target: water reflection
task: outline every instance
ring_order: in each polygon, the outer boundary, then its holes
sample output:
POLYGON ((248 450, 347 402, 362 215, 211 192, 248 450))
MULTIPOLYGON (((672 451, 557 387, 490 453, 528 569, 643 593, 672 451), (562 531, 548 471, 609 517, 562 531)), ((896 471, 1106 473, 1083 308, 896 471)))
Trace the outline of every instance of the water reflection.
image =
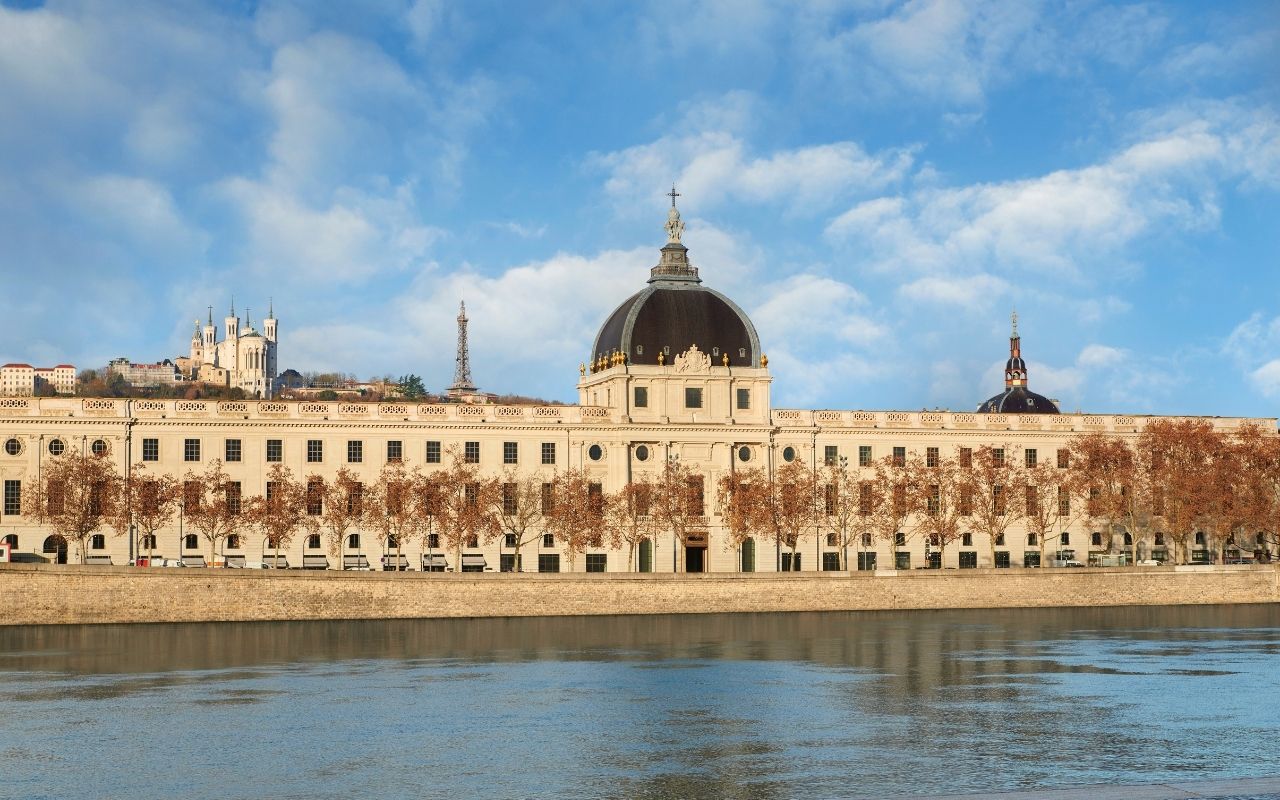
POLYGON ((19 777, 0 787, 0 797, 89 795, 100 780, 119 796, 255 797, 273 793, 296 796, 681 797, 783 798, 894 794, 1263 774, 1280 766, 1280 743, 1272 713, 1280 694, 1280 609, 1272 606, 477 620, 0 628, 0 773, 19 777))

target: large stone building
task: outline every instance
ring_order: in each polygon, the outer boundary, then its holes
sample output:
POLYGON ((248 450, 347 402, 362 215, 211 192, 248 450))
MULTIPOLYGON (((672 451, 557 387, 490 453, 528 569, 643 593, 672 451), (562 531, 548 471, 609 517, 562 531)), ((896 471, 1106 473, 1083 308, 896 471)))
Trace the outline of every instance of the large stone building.
POLYGON ((202 330, 196 319, 188 359, 179 359, 179 367, 184 368, 189 380, 242 389, 247 397, 266 400, 272 396, 278 368, 277 359, 278 325, 272 307, 263 323, 263 332, 255 330, 246 311, 243 330, 233 305, 224 321, 224 339, 218 340, 210 309, 207 323, 202 330))
MULTIPOLYGON (((1030 392, 1015 328, 1003 391, 973 412, 774 409, 767 353, 750 318, 727 297, 705 286, 681 239, 683 224, 673 203, 667 223, 668 239, 646 285, 606 318, 579 373, 577 406, 514 406, 470 404, 27 398, 0 399, 0 532, 18 553, 67 558, 53 531, 22 515, 22 496, 36 486, 44 464, 75 448, 108 453, 123 474, 136 461, 177 477, 219 458, 244 497, 265 493, 267 469, 280 462, 299 475, 333 476, 346 467, 370 484, 390 458, 430 471, 444 467, 451 447, 460 448, 492 476, 512 468, 548 481, 565 468, 580 468, 611 493, 638 475, 658 476, 672 459, 703 476, 706 524, 681 540, 667 533, 641 547, 636 567, 648 571, 772 571, 795 565, 781 547, 760 541, 731 545, 713 490, 722 476, 745 467, 773 471, 798 458, 815 468, 846 458, 850 469, 869 471, 882 456, 954 454, 986 444, 1016 449, 1028 461, 1054 462, 1076 436, 1096 432, 1135 439, 1152 418, 1143 416, 1063 414, 1051 400, 1030 392)), ((193 356, 259 371, 251 389, 264 396, 274 369, 274 347, 250 348, 231 315, 225 343, 214 343, 212 325, 193 344, 193 356)), ((948 550, 943 567, 1022 566, 1040 553, 1017 528, 994 546, 975 533, 948 550)), ((522 552, 524 570, 626 570, 628 553, 601 548, 571 560, 559 542, 546 536, 522 552)), ((919 567, 936 555, 919 536, 898 543, 860 537, 849 568, 919 567)), ((405 543, 411 565, 494 570, 510 563, 510 544, 502 539, 464 550, 459 565, 452 554, 405 543)), ((798 566, 804 570, 840 568, 840 549, 821 528, 798 544, 798 566)), ((174 560, 206 552, 181 517, 156 538, 155 554, 174 560)), ((88 555, 125 564, 141 544, 106 530, 92 541, 88 555)), ((293 567, 308 562, 341 566, 317 537, 296 539, 286 554, 293 567)), ((231 562, 255 562, 270 554, 262 537, 245 533, 217 556, 231 562)), ((357 531, 344 548, 377 566, 382 549, 371 531, 357 531)), ((1079 522, 1056 548, 1083 556, 1095 547, 1089 528, 1079 522)), ((1250 422, 1274 433, 1276 419, 1214 418, 1215 429, 1230 431, 1250 422)), ((1160 542, 1143 542, 1140 554, 1158 558, 1160 542)), ((274 346, 274 320, 269 319, 268 340, 274 346)))
POLYGON ((53 367, 37 367, 24 363, 8 363, 0 367, 0 396, 33 396, 47 388, 58 394, 75 394, 77 379, 75 367, 69 364, 60 364, 53 367))

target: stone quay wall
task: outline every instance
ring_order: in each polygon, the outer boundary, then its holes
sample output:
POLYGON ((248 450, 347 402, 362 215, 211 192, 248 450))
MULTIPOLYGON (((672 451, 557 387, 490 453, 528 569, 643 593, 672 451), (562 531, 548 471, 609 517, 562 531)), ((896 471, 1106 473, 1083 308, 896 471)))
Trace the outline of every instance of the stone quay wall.
POLYGON ((0 625, 422 618, 450 618, 930 609, 1265 603, 1280 602, 1280 565, 1046 569, 722 574, 512 574, 356 573, 0 564, 0 625))

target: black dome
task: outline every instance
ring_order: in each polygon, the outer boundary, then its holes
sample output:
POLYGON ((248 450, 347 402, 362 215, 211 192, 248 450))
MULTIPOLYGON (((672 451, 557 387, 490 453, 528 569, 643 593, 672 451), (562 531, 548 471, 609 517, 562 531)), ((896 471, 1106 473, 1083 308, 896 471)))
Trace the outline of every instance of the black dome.
MULTIPOLYGON (((713 366, 721 366, 727 354, 729 366, 760 367, 759 338, 751 321, 735 303, 720 293, 702 286, 696 270, 686 264, 681 266, 669 268, 655 267, 648 287, 624 301, 608 318, 596 337, 592 353, 592 361, 620 352, 626 356, 627 363, 657 365, 659 353, 665 352, 664 361, 669 365, 674 357, 694 346, 711 357, 713 366)), ((669 243, 664 249, 664 263, 678 263, 684 259, 683 245, 669 243)))
POLYGON ((1054 414, 1060 414, 1059 410, 1053 401, 1022 386, 1014 386, 982 403, 977 410, 980 413, 1054 414))

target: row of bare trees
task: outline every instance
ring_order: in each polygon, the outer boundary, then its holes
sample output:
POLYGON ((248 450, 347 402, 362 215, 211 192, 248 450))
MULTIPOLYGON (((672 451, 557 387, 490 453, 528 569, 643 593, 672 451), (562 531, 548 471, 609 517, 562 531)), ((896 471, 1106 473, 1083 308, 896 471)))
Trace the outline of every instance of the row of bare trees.
MULTIPOLYGON (((737 470, 722 479, 716 489, 728 546, 736 549, 749 538, 762 537, 794 555, 805 536, 825 534, 847 570, 849 549, 883 541, 893 550, 921 537, 940 559, 967 535, 982 535, 994 564, 996 549, 1015 528, 1035 537, 1043 566, 1046 547, 1079 523, 1100 534, 1107 551, 1123 535, 1136 562, 1139 542, 1171 541, 1177 561, 1186 561, 1199 533, 1219 547, 1272 550, 1280 523, 1280 438, 1248 425, 1228 434, 1216 431, 1207 420, 1153 420, 1132 440, 1097 434, 1080 436, 1041 460, 1013 444, 895 454, 855 467, 840 457, 814 470, 797 458, 769 475, 761 469, 737 470)), ((211 562, 226 539, 248 529, 259 533, 277 554, 299 535, 322 534, 341 561, 348 534, 369 531, 399 559, 408 542, 438 543, 458 561, 462 548, 503 540, 519 569, 521 549, 549 533, 573 556, 593 548, 626 549, 631 570, 640 544, 667 532, 680 541, 707 529, 703 476, 674 460, 655 476, 637 476, 617 492, 607 493, 582 470, 559 471, 551 479, 512 470, 488 478, 455 450, 444 467, 427 471, 396 462, 385 465, 376 482, 367 485, 345 467, 330 480, 314 474, 299 478, 279 463, 268 472, 265 494, 246 497, 218 460, 179 479, 137 465, 121 477, 108 457, 71 453, 46 467, 39 490, 24 495, 24 514, 48 523, 84 550, 88 538, 106 525, 121 534, 134 530, 149 544, 179 516, 208 544, 211 562)))
POLYGON ((668 530, 680 536, 705 525, 701 478, 674 461, 658 477, 639 479, 610 494, 582 470, 570 469, 549 476, 522 474, 510 469, 495 477, 486 477, 458 451, 449 452, 446 467, 427 471, 398 462, 387 463, 374 483, 364 484, 353 471, 343 467, 329 480, 315 473, 299 479, 284 464, 271 465, 263 495, 246 496, 219 459, 212 460, 202 471, 188 471, 180 480, 137 463, 122 477, 109 457, 73 452, 47 465, 38 491, 25 493, 22 512, 78 544, 83 559, 89 538, 108 526, 119 535, 137 533, 140 553, 151 555, 158 533, 181 519, 189 530, 202 537, 212 563, 229 538, 250 531, 261 535, 276 557, 298 536, 322 535, 341 564, 349 534, 370 531, 400 562, 406 545, 417 541, 425 553, 437 547, 452 552, 457 565, 463 548, 480 546, 500 539, 509 546, 518 570, 521 549, 550 533, 571 557, 594 548, 627 549, 629 571, 641 541, 668 530))
POLYGON ((1045 548, 1080 523, 1099 533, 1101 550, 1114 551, 1116 538, 1123 536, 1136 563, 1139 542, 1174 544, 1174 558, 1185 563, 1198 533, 1224 550, 1232 546, 1269 555, 1280 527, 1280 438, 1250 425, 1225 434, 1205 420, 1161 420, 1151 421, 1135 440, 1097 434, 1078 436, 1044 460, 1014 444, 959 447, 953 455, 928 447, 923 454, 901 452, 853 469, 841 458, 813 470, 798 459, 781 467, 771 479, 760 469, 734 472, 719 482, 720 505, 731 544, 759 535, 790 551, 792 565, 802 536, 823 533, 839 549, 843 570, 854 541, 886 543, 892 551, 918 536, 943 559, 948 549, 968 536, 982 534, 994 564, 996 549, 1014 529, 1022 529, 1039 548, 1041 566, 1046 564, 1045 548))

